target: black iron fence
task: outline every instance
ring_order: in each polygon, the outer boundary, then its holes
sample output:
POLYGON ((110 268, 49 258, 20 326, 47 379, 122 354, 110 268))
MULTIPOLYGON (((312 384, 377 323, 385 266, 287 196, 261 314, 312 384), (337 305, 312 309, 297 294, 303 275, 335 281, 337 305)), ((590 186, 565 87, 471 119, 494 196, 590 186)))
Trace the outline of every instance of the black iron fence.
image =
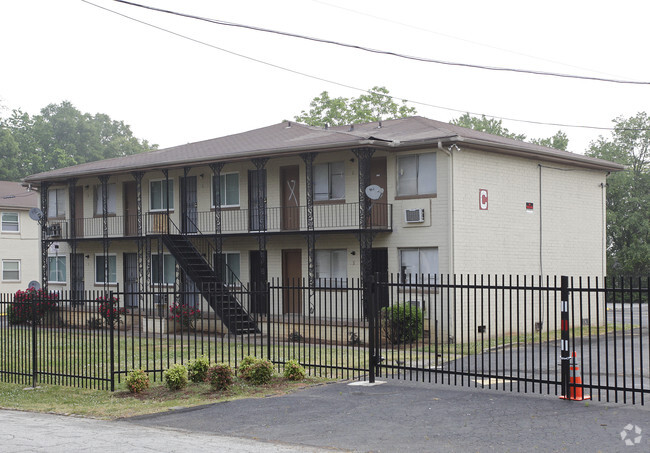
POLYGON ((234 366, 247 354, 270 359, 280 371, 287 360, 297 359, 311 375, 349 379, 371 379, 386 377, 562 396, 576 400, 589 398, 608 401, 644 404, 650 388, 649 280, 622 281, 581 279, 540 278, 509 276, 447 276, 406 281, 399 277, 368 284, 365 292, 358 280, 320 281, 311 289, 304 281, 274 282, 251 289, 240 283, 228 287, 228 292, 254 321, 256 329, 233 335, 198 291, 178 291, 171 286, 152 292, 86 292, 81 296, 65 292, 6 294, 0 296, 0 380, 24 383, 42 382, 85 387, 114 389, 131 369, 145 369, 156 381, 173 363, 184 363, 203 355, 215 362, 226 362, 234 366), (363 304, 364 293, 370 295, 370 304, 363 304))

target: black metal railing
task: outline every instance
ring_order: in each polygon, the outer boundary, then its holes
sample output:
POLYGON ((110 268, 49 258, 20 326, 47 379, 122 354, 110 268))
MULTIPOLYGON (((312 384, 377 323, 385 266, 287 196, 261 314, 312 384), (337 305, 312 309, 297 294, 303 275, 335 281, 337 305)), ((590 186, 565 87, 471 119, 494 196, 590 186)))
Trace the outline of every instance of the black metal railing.
POLYGON ((313 375, 353 379, 387 377, 456 385, 563 396, 571 400, 591 399, 644 405, 650 389, 650 316, 648 306, 650 279, 628 281, 576 278, 570 279, 488 275, 484 276, 440 276, 406 280, 398 276, 371 283, 364 289, 358 280, 320 281, 311 289, 303 280, 231 286, 229 290, 242 300, 260 331, 232 334, 197 292, 179 290, 175 284, 156 291, 114 291, 117 322, 109 323, 103 299, 109 294, 88 292, 73 299, 70 293, 60 291, 46 309, 31 310, 35 301, 11 294, 0 295, 0 380, 25 383, 44 382, 85 387, 114 388, 130 369, 143 368, 157 380, 172 363, 184 363, 201 355, 236 366, 246 354, 270 359, 280 371, 287 360, 296 359, 313 375), (189 320, 177 317, 179 304, 200 309, 202 314, 189 320), (364 294, 371 294, 370 304, 363 303, 364 294))

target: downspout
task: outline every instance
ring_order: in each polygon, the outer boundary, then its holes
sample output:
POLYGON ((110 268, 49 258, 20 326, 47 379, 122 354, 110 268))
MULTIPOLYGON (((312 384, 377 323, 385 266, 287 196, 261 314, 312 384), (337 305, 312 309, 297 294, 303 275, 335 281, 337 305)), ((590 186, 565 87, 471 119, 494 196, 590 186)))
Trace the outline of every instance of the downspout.
MULTIPOLYGON (((606 195, 605 191, 606 185, 605 183, 601 183, 601 206, 602 234, 602 238, 601 242, 602 249, 601 258, 602 262, 601 267, 603 277, 607 276, 606 267, 606 250, 607 246, 606 239, 606 195)), ((609 171, 606 175, 606 179, 609 174, 609 171)))
POLYGON ((542 189, 542 165, 538 163, 539 171, 539 266, 540 278, 543 278, 543 222, 542 189))
POLYGON ((448 217, 449 259, 449 275, 454 275, 455 271, 454 264, 454 215, 453 205, 454 201, 453 184, 454 173, 453 156, 451 149, 447 150, 442 146, 442 142, 438 140, 438 149, 448 155, 450 159, 450 168, 448 180, 448 217))

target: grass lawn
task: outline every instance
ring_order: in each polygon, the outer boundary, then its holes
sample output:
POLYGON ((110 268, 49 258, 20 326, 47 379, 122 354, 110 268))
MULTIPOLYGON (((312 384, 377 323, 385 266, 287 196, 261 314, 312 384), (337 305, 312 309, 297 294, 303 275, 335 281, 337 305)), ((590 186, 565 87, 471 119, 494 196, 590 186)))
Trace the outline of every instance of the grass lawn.
POLYGON ((170 391, 160 383, 153 383, 149 389, 139 394, 130 394, 123 383, 117 392, 60 386, 43 385, 35 389, 19 384, 0 383, 0 409, 14 409, 18 410, 83 416, 104 419, 111 419, 162 412, 175 409, 247 398, 256 398, 282 395, 315 385, 320 385, 332 381, 320 378, 307 378, 301 381, 290 381, 277 377, 269 385, 255 386, 237 378, 234 385, 228 390, 221 392, 212 391, 209 385, 204 383, 189 383, 186 388, 178 391, 170 391))

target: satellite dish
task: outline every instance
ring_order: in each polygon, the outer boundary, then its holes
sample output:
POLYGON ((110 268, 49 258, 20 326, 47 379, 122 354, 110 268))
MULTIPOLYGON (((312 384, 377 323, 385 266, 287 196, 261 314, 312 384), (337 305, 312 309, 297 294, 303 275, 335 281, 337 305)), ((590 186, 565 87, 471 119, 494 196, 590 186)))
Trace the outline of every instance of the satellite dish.
POLYGON ((39 290, 41 287, 40 283, 38 281, 32 280, 28 285, 28 289, 30 289, 39 290))
POLYGON ((39 221, 42 219, 43 215, 42 211, 38 208, 36 207, 32 207, 29 212, 29 216, 32 220, 39 221))
POLYGON ((369 185, 365 190, 365 194, 372 200, 377 200, 381 198, 385 190, 377 185, 369 185))

